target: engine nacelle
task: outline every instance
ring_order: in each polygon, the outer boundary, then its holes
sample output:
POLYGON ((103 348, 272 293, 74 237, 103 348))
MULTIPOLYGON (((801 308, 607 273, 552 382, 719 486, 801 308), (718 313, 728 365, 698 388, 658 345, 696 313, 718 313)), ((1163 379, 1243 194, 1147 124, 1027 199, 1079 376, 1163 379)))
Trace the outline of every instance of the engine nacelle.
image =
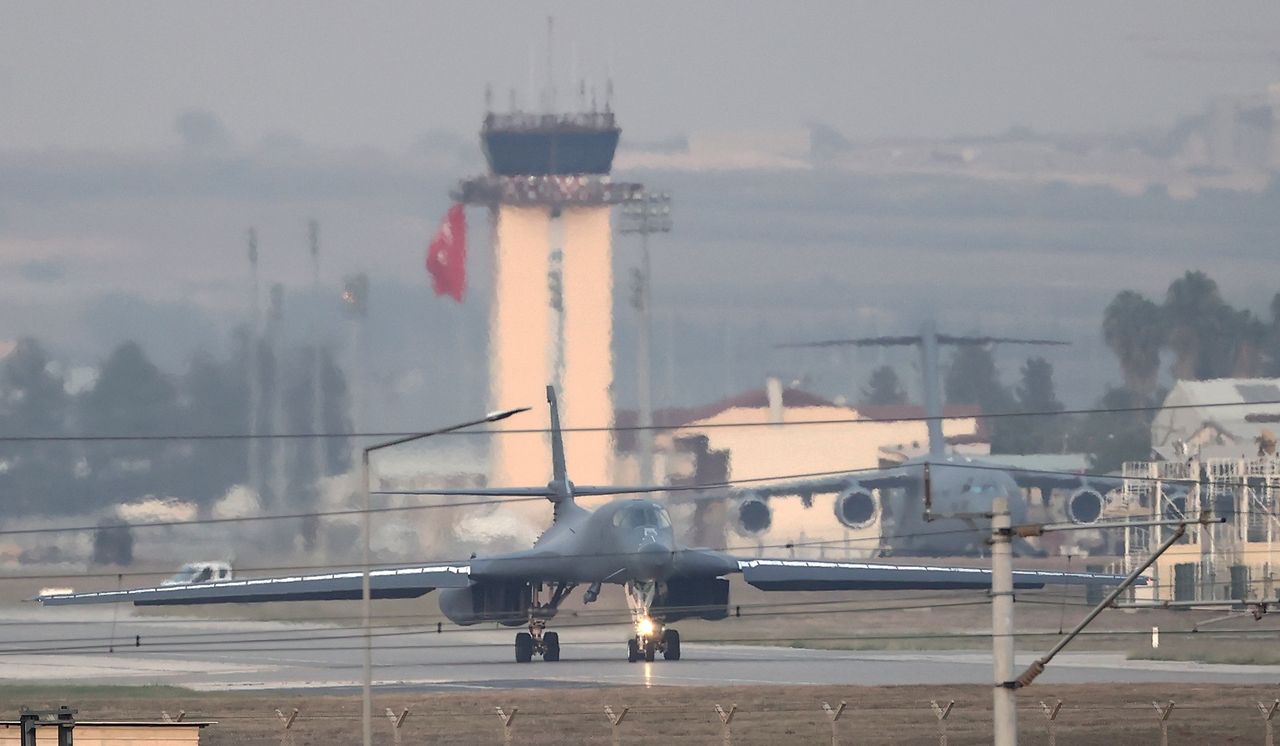
POLYGON ((1069 520, 1078 524, 1091 524, 1096 522, 1101 518, 1105 504, 1104 496, 1096 490, 1086 487, 1075 492, 1067 499, 1066 510, 1069 520))
POLYGON ((747 537, 755 536, 765 532, 770 528, 772 521, 771 509, 767 501, 762 497, 751 495, 740 499, 734 507, 731 518, 735 530, 740 534, 747 537))
POLYGON ((439 606, 443 614, 455 624, 466 626, 488 621, 493 621, 508 626, 521 626, 527 623, 532 597, 530 586, 526 583, 481 582, 466 588, 452 588, 439 591, 439 606))
POLYGON ((668 580, 658 601, 658 614, 664 622, 672 622, 687 618, 697 618, 714 621, 728 617, 729 589, 729 581, 723 578, 677 578, 668 580))
POLYGON ((850 528, 863 528, 873 523, 879 513, 879 502, 872 493, 859 485, 854 485, 837 495, 834 505, 835 514, 839 522, 843 525, 850 528))

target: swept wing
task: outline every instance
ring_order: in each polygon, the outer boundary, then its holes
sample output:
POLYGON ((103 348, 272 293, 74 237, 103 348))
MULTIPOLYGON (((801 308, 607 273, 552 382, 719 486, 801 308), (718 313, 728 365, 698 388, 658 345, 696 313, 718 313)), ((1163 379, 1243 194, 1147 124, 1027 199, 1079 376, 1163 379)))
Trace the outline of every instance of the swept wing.
MULTIPOLYGON (((122 602, 131 602, 139 606, 320 600, 357 600, 362 598, 362 571, 340 571, 327 573, 265 578, 241 579, 194 584, 160 586, 120 590, 42 595, 34 599, 47 606, 122 602)), ((371 597, 377 599, 419 597, 437 588, 467 587, 470 583, 470 564, 440 564, 409 567, 379 568, 370 572, 371 597)))
MULTIPOLYGON (((981 568, 936 566, 932 565, 844 562, 784 559, 736 559, 738 568, 748 584, 767 591, 890 590, 923 589, 949 590, 984 589, 991 587, 991 570, 981 568)), ((1037 589, 1049 584, 1060 585, 1117 585, 1125 578, 1119 575, 1026 570, 1014 572, 1014 588, 1037 589)), ((1139 578, 1139 584, 1145 583, 1145 578, 1139 578)))

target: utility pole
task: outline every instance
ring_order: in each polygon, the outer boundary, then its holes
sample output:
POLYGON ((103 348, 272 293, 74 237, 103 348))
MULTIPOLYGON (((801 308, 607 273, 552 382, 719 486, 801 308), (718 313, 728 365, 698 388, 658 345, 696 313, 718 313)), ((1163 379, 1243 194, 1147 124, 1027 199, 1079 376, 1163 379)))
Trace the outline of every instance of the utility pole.
POLYGON ((639 192, 623 204, 620 233, 638 233, 641 238, 641 255, 639 267, 633 270, 633 291, 632 304, 638 314, 638 324, 636 358, 638 425, 636 440, 638 451, 638 483, 643 484, 654 483, 653 466, 653 439, 651 362, 652 324, 651 295, 651 268, 649 248, 649 234, 656 232, 670 232, 672 225, 670 213, 670 193, 639 192))
POLYGON ((372 622, 371 525, 371 479, 370 456, 373 452, 434 436, 453 432, 481 424, 497 422, 522 412, 529 410, 525 407, 491 412, 482 418, 376 444, 363 448, 361 452, 363 507, 361 520, 362 572, 361 614, 363 627, 362 696, 362 746, 373 746, 373 721, 372 695, 373 681, 372 622))
POLYGON ((1013 683, 1013 673, 1015 648, 1013 634, 1013 582, 1011 517, 1006 496, 993 498, 991 547, 992 565, 992 644, 994 675, 993 701, 994 746, 1015 746, 1017 742, 1016 692, 1013 683))

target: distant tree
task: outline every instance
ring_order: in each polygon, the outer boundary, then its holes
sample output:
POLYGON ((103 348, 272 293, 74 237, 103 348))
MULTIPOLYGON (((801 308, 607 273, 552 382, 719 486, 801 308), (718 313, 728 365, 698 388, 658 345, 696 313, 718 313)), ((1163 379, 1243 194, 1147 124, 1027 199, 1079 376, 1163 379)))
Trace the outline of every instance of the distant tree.
POLYGON ((1266 333, 1263 360, 1263 375, 1270 377, 1280 377, 1280 292, 1273 297, 1270 306, 1271 320, 1266 333))
POLYGON ((872 371, 867 387, 861 391, 861 404, 866 405, 876 405, 901 404, 907 402, 907 395, 894 368, 888 365, 883 365, 872 371))
MULTIPOLYGON (((78 403, 79 423, 84 432, 91 435, 158 435, 177 431, 182 423, 178 402, 178 390, 172 381, 156 367, 137 343, 129 341, 116 348, 101 365, 94 387, 80 397, 78 403)), ((179 442, 136 441, 132 442, 100 442, 87 445, 85 453, 94 477, 93 505, 82 506, 86 508, 99 507, 102 501, 116 501, 151 494, 171 494, 186 462, 181 458, 187 444, 179 442)))
POLYGON ((1160 306, 1135 291, 1126 290, 1119 293, 1108 305, 1104 313, 1103 334, 1105 341, 1119 359, 1126 387, 1133 391, 1148 394, 1156 389, 1161 350, 1167 337, 1165 316, 1160 306))
MULTIPOLYGON (((1088 454, 1091 470, 1105 473, 1118 471, 1124 462, 1148 460, 1151 456, 1151 423, 1156 410, 1151 409, 1144 411, 1107 411, 1086 415, 1079 419, 1070 437, 1070 449, 1088 454)), ((1151 407, 1163 398, 1163 392, 1157 392, 1150 398, 1124 388, 1111 388, 1097 401, 1096 408, 1100 410, 1113 410, 1151 407)))
MULTIPOLYGON (((0 433, 11 436, 56 436, 66 433, 69 398, 65 390, 63 378, 39 342, 31 338, 22 338, 5 358, 0 368, 0 433)), ((75 502, 76 492, 72 477, 73 450, 67 443, 15 443, 0 447, 0 458, 7 467, 0 475, 0 490, 5 496, 5 505, 15 512, 50 512, 65 508, 75 502)))
POLYGON ((64 431, 68 400, 62 376, 55 372, 48 356, 39 342, 31 338, 22 338, 4 360, 3 367, 0 371, 0 417, 0 425, 7 433, 15 435, 57 435, 64 431))
POLYGON ((1173 366, 1173 377, 1182 380, 1201 380, 1214 377, 1214 357, 1210 342, 1222 330, 1224 305, 1216 282, 1200 271, 1189 271, 1169 285, 1164 305, 1169 331, 1168 343, 1176 356, 1173 366))
POLYGON ((1214 322, 1213 335, 1206 344, 1212 362, 1210 371, 1213 377, 1255 377, 1261 374, 1265 347, 1268 339, 1268 326, 1247 309, 1236 309, 1224 304, 1214 322))
POLYGON ((1014 411, 1014 400, 1008 389, 1000 381, 991 350, 987 347, 967 345, 957 348, 945 377, 944 386, 947 402, 955 404, 971 404, 979 406, 984 413, 1000 413, 1014 411))
MULTIPOLYGON (((1061 415, 1041 414, 1025 417, 1005 418, 993 431, 992 451, 1010 453, 1057 453, 1063 451, 1066 428, 1066 423, 1061 415)), ((1063 405, 1056 397, 1052 365, 1043 358, 1032 357, 1021 367, 1021 381, 1015 389, 1018 412, 1031 413, 1054 413, 1063 411, 1063 405)))
POLYGON ((177 424, 177 390, 174 384, 149 358, 137 342, 128 341, 116 348, 102 364, 94 387, 84 395, 81 405, 81 422, 89 433, 97 435, 154 435, 168 431, 177 424))
MULTIPOLYGON (((1017 410, 1016 403, 1011 393, 1000 381, 991 349, 984 346, 961 346, 956 351, 946 374, 944 382, 946 401, 952 404, 974 404, 985 414, 1011 413, 1017 410)), ((1006 430, 1013 419, 989 419, 992 449, 998 452, 1002 449, 1008 447, 1016 436, 1006 430)))
MULTIPOLYGON (((183 420, 203 433, 232 434, 244 432, 247 419, 247 383, 243 374, 243 347, 239 346, 230 360, 224 361, 207 352, 197 353, 191 360, 187 371, 180 381, 183 420)), ((223 497, 232 486, 246 482, 248 443, 244 440, 212 440, 190 444, 191 452, 188 467, 178 480, 184 485, 181 493, 206 504, 223 497)))

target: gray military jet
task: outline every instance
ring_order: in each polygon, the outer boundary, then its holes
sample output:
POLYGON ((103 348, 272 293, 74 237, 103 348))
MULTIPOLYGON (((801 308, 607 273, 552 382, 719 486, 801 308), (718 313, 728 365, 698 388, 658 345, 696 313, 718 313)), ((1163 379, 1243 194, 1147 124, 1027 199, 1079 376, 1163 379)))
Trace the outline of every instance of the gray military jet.
MULTIPOLYGON (((718 550, 680 546, 667 510, 659 503, 643 498, 621 498, 591 511, 576 504, 575 496, 637 494, 663 491, 663 487, 590 487, 573 485, 568 476, 554 390, 547 388, 551 419, 552 480, 544 487, 414 491, 407 494, 512 497, 542 496, 552 503, 553 523, 528 550, 455 562, 374 569, 370 571, 371 598, 414 598, 439 589, 441 613, 460 626, 488 622, 528 628, 515 636, 515 660, 527 663, 537 654, 547 661, 560 660, 559 634, 546 628, 562 603, 578 585, 585 586, 584 602, 594 602, 607 584, 622 587, 630 610, 633 634, 628 641, 628 661, 653 660, 659 652, 669 661, 681 658, 680 633, 666 625, 688 617, 719 621, 729 615, 729 574, 740 573, 747 584, 768 591, 829 591, 921 589, 953 590, 990 588, 990 571, 979 568, 736 557, 718 550)), ((362 598, 362 570, 225 581, 96 592, 54 593, 37 597, 46 606, 130 601, 138 606, 291 601, 362 598)), ((1117 584, 1121 576, 1043 571, 1014 572, 1015 588, 1039 588, 1047 584, 1117 584)))
MULTIPOLYGON (((919 348, 928 438, 928 454, 891 467, 735 490, 731 492, 739 528, 748 534, 764 530, 770 523, 769 497, 836 493, 835 518, 846 527, 861 529, 882 513, 892 517, 892 532, 882 542, 884 552, 909 556, 981 553, 990 534, 990 521, 982 517, 991 511, 992 500, 1001 495, 1007 499, 1014 524, 1027 521, 1027 506, 1023 488, 1070 490, 1064 517, 1076 523, 1094 523, 1102 516, 1106 492, 1121 485, 1119 479, 1013 468, 996 461, 946 453, 943 430, 939 362, 939 346, 984 346, 997 344, 1066 345, 1057 340, 980 336, 961 336, 937 333, 932 324, 926 324, 919 335, 873 337, 786 344, 779 347, 802 348, 913 346, 919 348)), ((1041 553, 1021 539, 1014 545, 1020 554, 1041 553)))

